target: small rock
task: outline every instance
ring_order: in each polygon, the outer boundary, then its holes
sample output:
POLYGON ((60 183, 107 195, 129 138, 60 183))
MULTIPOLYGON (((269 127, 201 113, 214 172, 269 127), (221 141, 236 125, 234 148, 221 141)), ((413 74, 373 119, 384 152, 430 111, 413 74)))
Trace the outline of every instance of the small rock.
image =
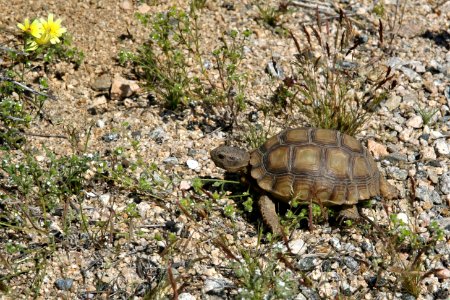
POLYGON ((442 200, 438 192, 434 190, 433 189, 430 193, 430 199, 434 204, 438 205, 442 204, 442 200))
POLYGON ((151 207, 149 203, 145 201, 143 201, 136 205, 138 210, 139 214, 141 217, 141 218, 145 218, 147 217, 147 213, 150 209, 151 207))
POLYGON ((267 63, 266 68, 266 72, 273 77, 280 79, 284 79, 284 72, 280 64, 279 64, 277 59, 273 59, 267 63))
POLYGON ((401 297, 401 300, 417 300, 416 297, 408 293, 403 293, 401 297))
POLYGON ((408 158, 406 154, 398 153, 400 152, 395 152, 390 154, 383 158, 392 162, 404 161, 404 162, 408 161, 408 158))
POLYGON ((99 200, 103 205, 104 206, 108 206, 110 203, 111 195, 109 194, 103 194, 99 196, 99 200))
POLYGON ((344 257, 343 262, 350 270, 354 271, 358 269, 359 267, 359 265, 357 261, 353 258, 349 256, 345 256, 347 257, 344 257))
POLYGON ((204 293, 213 294, 219 294, 228 288, 233 287, 233 283, 230 281, 224 278, 207 278, 204 283, 203 289, 202 289, 204 293))
POLYGON ((437 221, 439 225, 439 227, 446 231, 450 232, 450 217, 445 218, 439 219, 437 221))
POLYGON ((97 108, 101 107, 105 107, 107 104, 107 100, 105 96, 103 94, 102 96, 94 98, 93 102, 91 107, 97 108))
POLYGON ((394 95, 388 99, 384 104, 385 107, 390 111, 392 111, 399 107, 399 106, 401 102, 401 97, 396 95, 394 95))
POLYGON ((131 10, 132 8, 131 2, 129 1, 123 1, 120 6, 122 9, 127 10, 131 10))
MULTIPOLYGON (((150 11, 151 7, 148 4, 144 3, 140 5, 137 10, 138 10, 138 12, 142 14, 146 14, 150 11)), ((181 297, 181 294, 180 295, 181 297)))
POLYGON ((444 94, 447 100, 448 106, 450 106, 450 85, 446 87, 444 91, 444 94))
POLYGON ((313 257, 305 257, 307 258, 300 259, 298 263, 298 267, 300 270, 305 272, 313 270, 318 264, 318 259, 317 259, 313 257))
POLYGON ((403 224, 408 225, 409 223, 409 219, 408 215, 402 212, 401 212, 397 214, 397 219, 403 223, 403 224))
POLYGON ((191 182, 186 180, 183 180, 181 181, 179 186, 180 190, 185 191, 190 189, 191 187, 191 182))
POLYGON ((339 251, 342 247, 340 242, 338 238, 334 237, 332 237, 329 241, 329 242, 334 249, 339 251))
POLYGON ((425 147, 423 147, 420 152, 421 156, 422 159, 426 161, 432 160, 436 160, 437 157, 433 147, 427 146, 425 147))
POLYGON ((257 111, 253 111, 249 113, 248 116, 248 120, 253 123, 256 122, 257 122, 258 118, 258 113, 257 111))
POLYGON ((105 126, 105 121, 101 119, 99 119, 98 121, 97 119, 96 126, 99 128, 104 128, 105 126))
POLYGON ((192 159, 188 159, 186 162, 187 165, 189 169, 195 170, 196 169, 200 166, 199 165, 198 161, 192 159))
POLYGON ((140 140, 142 136, 142 132, 139 130, 135 130, 137 131, 132 131, 131 133, 131 137, 135 140, 140 140))
POLYGON ((361 249, 365 252, 369 252, 372 253, 374 249, 372 243, 365 241, 363 241, 361 245, 361 249))
POLYGON ((301 293, 300 293, 293 299, 296 300, 307 300, 307 298, 301 293))
POLYGON ((442 156, 448 156, 450 153, 450 149, 448 143, 443 139, 439 139, 435 141, 435 148, 438 154, 442 156))
POLYGON ((423 120, 421 116, 416 115, 416 116, 413 117, 409 119, 406 123, 406 126, 418 129, 416 128, 421 128, 423 124, 423 120))
POLYGON ((425 186, 419 185, 421 186, 416 187, 415 196, 418 199, 422 201, 428 202, 430 201, 435 204, 442 204, 442 200, 439 194, 434 190, 432 190, 425 186))
POLYGON ((391 166, 387 168, 387 174, 392 178, 399 180, 406 180, 408 176, 408 171, 406 170, 401 169, 395 166, 391 166))
POLYGON ((433 130, 430 131, 430 136, 432 139, 436 139, 443 138, 443 134, 441 132, 433 130))
POLYGON ((180 235, 184 227, 184 224, 182 223, 171 221, 167 221, 165 224, 165 228, 170 231, 170 232, 175 233, 178 235, 180 235))
POLYGON ((368 142, 368 148, 370 152, 371 152, 375 159, 380 159, 380 158, 388 155, 387 147, 385 145, 378 143, 373 140, 369 139, 368 142))
POLYGON ((66 291, 70 290, 72 286, 74 281, 73 279, 65 278, 60 278, 62 279, 58 279, 55 281, 55 285, 57 289, 66 291))
POLYGON ((110 89, 112 81, 111 76, 107 74, 100 75, 102 76, 96 78, 91 84, 91 88, 96 91, 107 91, 110 89))
POLYGON ((167 134, 163 128, 161 127, 157 127, 149 133, 149 138, 156 141, 158 144, 162 144, 164 141, 168 139, 167 134))
POLYGON ((112 82, 111 89, 111 99, 114 100, 120 100, 125 98, 130 97, 140 90, 138 84, 134 81, 129 80, 125 79, 118 75, 116 75, 113 80, 112 82))
POLYGON ((439 181, 439 185, 440 189, 443 194, 448 195, 450 194, 450 172, 447 172, 440 176, 439 181))
POLYGON ((109 133, 104 135, 103 134, 102 139, 106 142, 110 142, 118 140, 120 136, 119 135, 118 133, 109 133))
POLYGON ((399 137, 401 141, 410 143, 411 141, 411 136, 413 132, 413 128, 409 128, 411 127, 407 128, 406 128, 400 132, 399 137))
POLYGON ((321 268, 323 272, 330 272, 332 270, 331 266, 332 262, 329 260, 325 260, 322 264, 321 268))
POLYGON ((177 165, 178 163, 178 158, 174 157, 167 157, 167 158, 163 160, 163 163, 170 165, 177 165))
POLYGON ((392 57, 388 59, 387 65, 393 69, 399 68, 405 64, 399 57, 392 57))
POLYGON ((293 254, 300 255, 305 253, 307 249, 307 247, 305 243, 302 239, 294 239, 296 240, 292 240, 289 242, 289 246, 293 254))
POLYGON ((409 68, 405 67, 400 67, 400 70, 407 76, 410 81, 420 81, 422 77, 416 72, 413 70, 409 68))
POLYGON ((310 288, 303 286, 300 288, 302 293, 307 299, 312 300, 320 300, 321 298, 318 293, 314 290, 310 288))
POLYGON ((450 270, 445 268, 443 268, 438 271, 434 273, 437 278, 442 279, 449 279, 450 277, 450 270))

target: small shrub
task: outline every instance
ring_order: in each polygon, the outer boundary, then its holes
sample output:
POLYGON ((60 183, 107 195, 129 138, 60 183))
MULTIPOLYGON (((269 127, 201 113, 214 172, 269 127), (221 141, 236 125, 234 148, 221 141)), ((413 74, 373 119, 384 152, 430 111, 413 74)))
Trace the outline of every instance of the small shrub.
POLYGON ((209 104, 213 103, 224 105, 228 108, 231 121, 234 122, 237 114, 241 111, 245 103, 246 77, 245 73, 239 70, 241 62, 244 58, 244 45, 252 32, 246 30, 241 33, 235 30, 231 30, 218 38, 218 44, 209 55, 205 55, 205 51, 202 47, 203 41, 199 30, 198 19, 199 6, 192 4, 189 12, 173 7, 166 12, 157 14, 154 18, 147 15, 137 14, 138 19, 151 30, 149 41, 142 46, 137 53, 121 52, 118 59, 121 64, 131 61, 135 67, 135 72, 146 82, 148 89, 156 93, 166 107, 173 110, 185 107, 189 102, 200 100, 209 104))
POLYGON ((291 109, 298 109, 306 118, 309 124, 316 127, 335 129, 351 135, 355 134, 367 120, 380 102, 387 98, 389 91, 396 85, 390 68, 385 69, 379 64, 360 65, 363 60, 355 50, 366 41, 364 37, 356 35, 350 20, 342 12, 333 35, 327 22, 324 27, 318 17, 316 27, 312 26, 308 28, 303 25, 303 32, 306 42, 301 45, 297 38, 291 33, 292 38, 298 51, 292 76, 285 78, 278 88, 274 96, 278 100, 289 104, 291 109), (346 60, 351 53, 354 61, 346 60))

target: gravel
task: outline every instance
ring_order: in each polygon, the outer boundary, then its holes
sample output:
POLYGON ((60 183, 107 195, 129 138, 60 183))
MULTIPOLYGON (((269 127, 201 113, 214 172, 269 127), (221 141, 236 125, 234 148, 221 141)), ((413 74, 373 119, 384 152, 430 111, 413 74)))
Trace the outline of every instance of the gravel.
MULTIPOLYGON (((235 299, 242 284, 236 279, 235 264, 244 265, 241 256, 243 250, 258 258, 261 266, 266 266, 273 245, 258 235, 258 210, 243 213, 242 203, 247 197, 238 198, 240 185, 213 188, 208 179, 221 179, 225 176, 209 159, 209 150, 225 143, 251 148, 246 142, 250 124, 269 136, 288 126, 310 125, 299 112, 288 108, 277 116, 267 119, 259 108, 267 104, 273 92, 291 72, 291 62, 296 52, 294 42, 264 23, 253 1, 208 1, 199 18, 206 54, 218 46, 217 38, 231 28, 249 28, 254 32, 244 49, 246 60, 242 63, 250 89, 245 92, 246 107, 240 111, 236 126, 231 131, 225 121, 230 112, 219 105, 203 105, 201 99, 187 99, 192 104, 180 111, 170 111, 161 104, 159 97, 143 89, 145 83, 137 82, 131 67, 117 64, 116 59, 121 50, 135 50, 144 42, 148 42, 149 32, 135 17, 135 12, 148 11, 152 16, 184 1, 114 1, 0 1, 1 12, 0 27, 7 29, 0 39, 1 44, 8 45, 19 19, 45 16, 49 11, 63 18, 63 24, 74 37, 74 45, 84 51, 87 59, 77 71, 69 63, 61 62, 43 67, 36 65, 33 74, 48 72, 49 89, 57 98, 44 104, 45 118, 34 119, 29 132, 57 135, 72 127, 83 145, 87 142, 89 154, 105 154, 120 146, 124 151, 124 158, 134 161, 141 160, 153 167, 146 169, 140 167, 125 169, 129 176, 141 176, 141 182, 130 181, 127 189, 121 190, 110 184, 101 185, 94 181, 77 195, 64 195, 65 203, 55 203, 59 215, 48 212, 51 223, 32 225, 59 228, 62 233, 51 237, 32 230, 18 234, 5 228, 0 234, 0 249, 19 249, 15 252, 0 251, 0 255, 19 272, 35 268, 33 255, 20 249, 45 249, 57 239, 56 246, 45 252, 46 272, 39 289, 32 289, 33 278, 26 272, 7 281, 10 299, 20 295, 32 295, 40 299, 105 297, 112 295, 123 298, 141 298, 167 276, 169 268, 182 290, 178 299, 235 299), (121 94, 119 89, 111 99, 110 91, 112 80, 118 76, 128 79, 129 93, 121 94), (212 195, 194 192, 194 180, 198 177, 205 179, 203 188, 212 195), (89 230, 76 227, 75 216, 81 216, 89 230), (225 204, 236 212, 230 217, 223 214, 225 204), (136 185, 146 186, 146 193, 135 192, 136 185)), ((362 209, 365 216, 389 233, 389 215, 394 213, 411 223, 415 232, 425 239, 433 234, 430 224, 435 220, 444 232, 444 240, 422 255, 424 273, 435 267, 449 268, 450 206, 450 54, 443 38, 450 14, 450 5, 433 6, 430 1, 407 1, 403 26, 398 37, 384 43, 394 51, 377 51, 388 55, 385 65, 393 67, 397 85, 390 96, 382 102, 356 136, 363 141, 374 140, 379 155, 376 159, 382 173, 400 192, 402 197, 395 201, 382 201, 362 209), (422 113, 435 110, 435 114, 425 125, 422 113)), ((414 258, 406 242, 393 257, 382 236, 368 232, 366 223, 346 227, 331 218, 329 222, 318 222, 310 233, 302 221, 300 226, 289 228, 291 253, 285 255, 286 261, 276 260, 277 270, 294 269, 296 283, 304 280, 297 268, 307 277, 312 286, 299 285, 295 299, 331 299, 341 294, 349 298, 364 299, 416 299, 402 291, 398 269, 402 264, 409 265, 414 258)), ((346 0, 338 3, 357 18, 366 50, 378 46, 371 32, 377 32, 378 17, 372 11, 373 1, 346 0)), ((315 7, 289 6, 290 13, 280 16, 280 24, 300 38, 299 22, 315 24, 315 7)), ((421 283, 419 299, 448 299, 449 280, 430 275, 421 283)), ((45 146, 59 155, 74 153, 74 145, 64 139, 45 139, 45 146)), ((43 137, 26 136, 32 149, 41 157, 43 137)), ((346 57, 338 66, 351 70, 363 63, 346 57)), ((207 70, 216 70, 214 57, 206 55, 202 65, 207 70)), ((174 297, 170 283, 162 292, 165 299, 174 297)), ((32 215, 43 215, 38 206, 28 209, 32 215)), ((386 9, 392 9, 394 1, 384 1, 386 9)), ((277 8, 279 0, 263 3, 277 8)), ((18 219, 13 224, 27 223, 18 219)), ((364 51, 360 56, 370 59, 364 51)))

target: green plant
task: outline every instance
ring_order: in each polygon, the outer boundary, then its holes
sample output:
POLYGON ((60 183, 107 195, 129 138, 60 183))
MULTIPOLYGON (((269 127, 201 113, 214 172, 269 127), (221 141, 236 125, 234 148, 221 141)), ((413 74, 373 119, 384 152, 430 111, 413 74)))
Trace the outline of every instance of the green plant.
POLYGON ((433 117, 439 110, 438 108, 430 109, 420 109, 419 107, 418 111, 423 121, 423 125, 428 125, 433 117))
POLYGON ((264 22, 264 23, 273 28, 275 28, 281 26, 280 21, 280 17, 288 11, 289 2, 283 1, 277 6, 279 7, 275 7, 265 4, 260 4, 260 0, 256 5, 257 8, 259 13, 259 17, 258 18, 264 22))
POLYGON ((335 129, 351 135, 355 134, 367 120, 378 104, 386 98, 389 92, 395 85, 394 76, 389 68, 383 71, 382 66, 377 64, 371 64, 360 66, 360 62, 346 61, 347 57, 352 54, 354 59, 364 60, 356 49, 366 41, 363 37, 356 35, 351 21, 341 12, 334 34, 332 36, 329 24, 324 31, 320 18, 317 19, 317 26, 303 27, 303 32, 306 42, 301 44, 295 36, 291 33, 292 38, 298 51, 293 75, 285 79, 278 88, 274 96, 284 103, 289 102, 290 108, 299 110, 306 118, 309 124, 315 127, 335 129))
MULTIPOLYGON (((250 251, 243 249, 239 250, 241 258, 235 257, 231 265, 235 275, 239 282, 239 295, 238 299, 246 300, 269 299, 292 299, 298 292, 298 280, 296 280, 296 274, 290 270, 281 268, 280 265, 282 255, 276 247, 273 247, 269 253, 262 253, 254 250, 250 251)), ((227 248, 226 244, 222 241, 221 248, 227 248)), ((229 248, 227 252, 232 252, 229 248)))
POLYGON ((241 62, 244 58, 244 45, 252 32, 246 30, 241 33, 232 30, 220 37, 218 45, 212 52, 208 60, 202 48, 203 42, 198 23, 198 3, 191 2, 191 8, 189 12, 173 7, 166 12, 158 14, 153 18, 147 15, 137 14, 137 18, 145 25, 150 27, 150 40, 142 46, 136 54, 124 51, 120 52, 118 59, 121 64, 132 62, 139 77, 144 79, 149 89, 155 92, 168 108, 173 110, 185 106, 191 101, 201 100, 207 103, 217 103, 224 104, 229 108, 231 122, 235 121, 236 115, 243 107, 245 103, 246 75, 239 70, 241 62))
POLYGON ((27 17, 22 24, 17 24, 22 33, 22 51, 5 47, 1 47, 0 59, 4 60, 4 68, 0 73, 0 149, 12 149, 21 147, 25 141, 25 137, 23 133, 35 116, 46 117, 42 110, 48 97, 46 93, 48 86, 46 77, 30 78, 30 74, 37 64, 42 63, 46 67, 56 60, 65 60, 73 62, 77 68, 82 63, 83 53, 75 48, 70 48, 71 40, 65 28, 61 26, 61 20, 53 21, 53 15, 49 14, 48 19, 35 19, 31 22, 27 17), (39 84, 32 86, 24 82, 35 80, 39 84))

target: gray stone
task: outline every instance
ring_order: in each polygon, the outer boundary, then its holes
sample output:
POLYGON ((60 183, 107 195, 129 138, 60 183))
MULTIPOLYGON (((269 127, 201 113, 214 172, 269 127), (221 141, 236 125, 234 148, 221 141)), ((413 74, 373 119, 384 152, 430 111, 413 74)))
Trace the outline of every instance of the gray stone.
POLYGON ((186 162, 187 165, 189 169, 195 170, 196 169, 200 166, 199 165, 198 161, 197 161, 193 159, 188 159, 186 162))
POLYGON ((167 134, 165 130, 161 127, 157 127, 148 134, 149 138, 156 141, 156 142, 160 144, 167 140, 167 134))
POLYGON ((301 239, 297 239, 289 241, 289 246, 293 254, 300 255, 306 252, 307 248, 306 243, 301 239))
POLYGON ((334 237, 332 237, 329 242, 334 249, 339 250, 342 248, 341 244, 338 238, 334 237))
POLYGON ((110 142, 118 140, 120 136, 118 133, 110 133, 103 135, 102 138, 105 142, 110 142))
POLYGON ((396 57, 392 57, 388 59, 387 65, 390 67, 394 69, 398 68, 404 65, 405 63, 400 58, 396 57))
POLYGON ((74 280, 69 278, 60 278, 55 281, 55 285, 57 289, 66 291, 70 290, 73 284, 74 280))
POLYGON ((442 193, 446 195, 450 194, 450 172, 447 172, 440 176, 439 181, 439 186, 442 193))
POLYGON ((321 299, 318 293, 314 290, 310 288, 302 286, 301 289, 300 287, 302 293, 307 299, 312 300, 319 300, 321 299))
POLYGON ((374 250, 372 243, 371 243, 367 241, 363 241, 361 244, 361 249, 365 252, 373 252, 373 248, 374 250))
POLYGON ((430 193, 430 199, 433 203, 438 205, 442 204, 442 200, 439 194, 436 190, 432 190, 430 193))
POLYGON ((105 126, 105 121, 101 119, 99 119, 98 121, 97 119, 96 126, 100 128, 104 128, 105 126))
POLYGON ((423 120, 421 116, 417 115, 412 117, 406 122, 406 126, 414 128, 421 128, 423 124, 423 120))
POLYGON ((293 299, 296 300, 307 300, 307 298, 301 293, 300 293, 293 299))
POLYGON ((178 159, 175 157, 167 157, 167 158, 163 160, 163 163, 170 165, 177 165, 178 163, 178 159))
POLYGON ((229 280, 224 278, 220 278, 210 277, 205 280, 204 284, 203 289, 202 289, 204 293, 215 294, 219 294, 225 290, 226 289, 234 286, 234 284, 230 281, 229 280))
POLYGON ((178 300, 196 300, 196 297, 189 293, 182 293, 178 295, 178 300))
POLYGON ((392 111, 399 107, 399 106, 401 102, 401 97, 396 95, 394 95, 388 99, 384 104, 385 107, 390 111, 392 111))
POLYGON ((318 264, 319 263, 318 259, 317 259, 313 257, 305 257, 307 258, 300 259, 298 263, 298 266, 300 270, 305 272, 313 270, 318 264))
POLYGON ((418 73, 411 69, 406 67, 400 67, 400 70, 407 76, 410 81, 419 81, 421 80, 421 76, 418 73))
POLYGON ((444 156, 448 156, 450 153, 450 149, 448 144, 445 139, 439 139, 434 142, 435 148, 438 154, 444 156))
POLYGON ((450 108, 450 85, 446 87, 444 91, 444 94, 447 100, 448 105, 450 108))
POLYGON ((408 293, 404 293, 403 295, 402 293, 401 300, 416 300, 416 297, 408 293))
POLYGON ((353 271, 358 269, 359 267, 359 263, 353 258, 349 256, 347 256, 343 258, 343 262, 349 269, 353 271))
POLYGON ((103 74, 95 79, 91 84, 91 88, 96 91, 107 91, 109 90, 111 86, 112 80, 111 76, 108 74, 103 74))
POLYGON ((431 160, 435 160, 436 158, 437 157, 433 147, 427 146, 425 147, 423 147, 420 152, 421 154, 422 159, 426 161, 431 160))
POLYGON ((387 168, 387 173, 393 178, 399 180, 406 180, 408 176, 408 171, 406 170, 401 169, 395 166, 391 166, 387 168))
POLYGON ((408 158, 406 154, 398 153, 400 152, 396 152, 388 155, 383 159, 385 159, 392 162, 404 161, 404 162, 408 161, 408 158))
POLYGON ((442 201, 440 195, 434 190, 432 190, 425 186, 418 186, 417 188, 416 186, 415 197, 418 199, 422 201, 431 201, 435 204, 442 204, 442 201))

